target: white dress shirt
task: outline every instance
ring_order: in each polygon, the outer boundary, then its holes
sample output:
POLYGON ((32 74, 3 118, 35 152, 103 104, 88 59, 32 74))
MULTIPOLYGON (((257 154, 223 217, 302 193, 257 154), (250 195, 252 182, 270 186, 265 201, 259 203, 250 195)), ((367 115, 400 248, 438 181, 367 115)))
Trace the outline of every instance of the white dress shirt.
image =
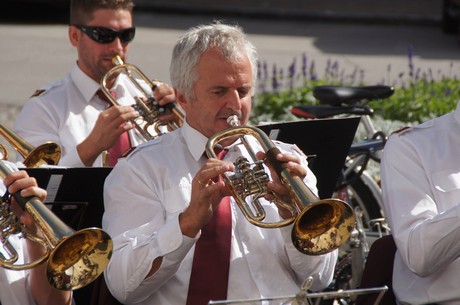
MULTIPOLYGON (((106 181, 104 191, 105 211, 103 219, 103 228, 112 236, 114 243, 114 252, 108 267, 105 272, 105 278, 111 293, 122 302, 128 304, 146 304, 179 305, 186 302, 195 244, 200 234, 195 239, 182 235, 178 219, 179 215, 189 204, 193 177, 207 160, 203 155, 207 138, 185 123, 182 128, 140 146, 128 157, 118 162, 106 181), (145 279, 152 266, 153 259, 163 257, 160 269, 152 276, 145 279)), ((291 233, 292 225, 279 229, 263 229, 250 224, 244 217, 232 198, 232 236, 228 299, 238 299, 293 295, 299 292, 299 285, 309 276, 313 276, 314 282, 312 289, 319 290, 324 289, 332 279, 338 251, 319 256, 307 256, 296 250, 291 241, 291 233)), ((232 145, 224 159, 232 161, 242 154, 251 159, 242 145, 232 145)), ((274 205, 264 202, 268 220, 274 221, 281 220, 274 205)), ((304 182, 316 193, 316 179, 310 169, 304 182)), ((296 146, 278 143, 280 150, 300 154, 296 146)), ((253 138, 249 139, 256 151, 262 150, 253 138)), ((302 164, 307 167, 306 158, 301 156, 302 164)))
MULTIPOLYGON (((63 78, 42 87, 43 93, 39 94, 28 101, 22 109, 13 127, 13 131, 33 146, 38 146, 49 141, 55 142, 61 146, 62 154, 58 165, 72 167, 85 167, 78 154, 77 147, 91 132, 100 113, 108 107, 107 103, 101 100, 96 94, 101 85, 89 77, 75 64, 71 72, 63 78)), ((127 85, 127 90, 118 89, 117 99, 121 104, 130 105, 134 103, 134 99, 126 98, 123 94, 131 94, 131 86, 127 85)), ((132 131, 130 135, 132 147, 144 141, 132 131)), ((101 155, 94 162, 93 166, 99 167, 103 165, 101 155)), ((124 86, 130 83, 117 80, 124 86)))
POLYGON ((392 135, 386 145, 381 166, 381 173, 385 210, 398 250, 396 254, 393 272, 393 288, 396 296, 401 304, 426 304, 430 303, 447 304, 460 304, 460 283, 458 279, 460 274, 460 113, 460 102, 455 112, 443 116, 414 127, 392 135))

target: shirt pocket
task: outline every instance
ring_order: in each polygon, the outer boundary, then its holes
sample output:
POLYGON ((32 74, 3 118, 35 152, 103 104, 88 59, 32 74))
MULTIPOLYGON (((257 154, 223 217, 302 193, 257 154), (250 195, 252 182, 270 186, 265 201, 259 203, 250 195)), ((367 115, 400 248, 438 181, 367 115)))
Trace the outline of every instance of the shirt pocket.
POLYGON ((189 182, 185 183, 186 182, 181 182, 178 186, 165 191, 164 195, 164 199, 163 201, 166 214, 166 217, 169 218, 173 217, 182 212, 189 204, 191 193, 191 185, 189 182))

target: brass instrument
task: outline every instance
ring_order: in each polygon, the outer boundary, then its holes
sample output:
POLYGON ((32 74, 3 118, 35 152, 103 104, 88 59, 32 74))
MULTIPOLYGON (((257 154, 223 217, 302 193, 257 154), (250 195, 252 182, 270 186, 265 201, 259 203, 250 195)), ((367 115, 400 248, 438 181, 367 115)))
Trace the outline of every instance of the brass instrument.
MULTIPOLYGON (((47 261, 47 277, 50 284, 54 287, 61 290, 74 290, 85 286, 93 281, 104 271, 111 257, 113 245, 110 236, 100 228, 87 228, 76 232, 64 223, 36 197, 25 198, 16 193, 14 197, 20 206, 31 215, 43 237, 31 233, 22 225, 16 221, 13 213, 9 211, 9 203, 4 200, 0 209, 0 226, 2 230, 1 241, 7 255, 0 254, 0 266, 14 270, 22 270, 35 267, 47 261), (7 239, 14 234, 19 234, 41 245, 45 253, 42 257, 33 262, 15 265, 18 259, 18 253, 7 239)), ((0 177, 3 179, 12 172, 4 163, 0 160, 0 177)))
POLYGON ((310 255, 318 255, 327 253, 339 247, 347 241, 355 225, 355 218, 354 211, 346 202, 336 199, 325 199, 321 200, 307 187, 299 176, 292 175, 289 169, 281 162, 276 160, 276 156, 280 151, 265 133, 256 127, 248 126, 238 126, 238 120, 236 116, 231 116, 226 120, 232 127, 216 134, 209 139, 206 145, 206 152, 209 158, 217 158, 214 149, 217 144, 226 138, 238 136, 253 159, 252 165, 246 158, 238 158, 235 164, 235 173, 226 173, 223 178, 227 186, 247 220, 253 224, 265 228, 278 228, 293 223, 292 238, 293 243, 300 252, 310 255), (292 217, 283 221, 272 223, 264 222, 265 212, 257 199, 269 193, 266 183, 268 179, 262 172, 262 161, 257 161, 253 150, 245 139, 246 134, 256 138, 264 150, 267 160, 277 173, 281 181, 287 187, 294 204, 284 202, 273 193, 274 203, 291 211, 292 217), (253 170, 249 167, 253 166, 253 170))
MULTIPOLYGON (((47 142, 37 147, 34 147, 23 139, 17 135, 10 129, 2 124, 0 124, 0 135, 4 137, 12 146, 24 159, 23 163, 27 168, 31 168, 38 167, 42 165, 57 165, 60 159, 61 154, 61 150, 59 145, 53 142, 47 142)), ((0 150, 2 155, 1 159, 5 160, 8 159, 8 155, 7 151, 3 145, 0 145, 0 150)))
POLYGON ((138 79, 143 80, 152 90, 158 86, 160 82, 152 82, 140 69, 133 65, 124 63, 120 56, 116 55, 112 60, 114 67, 105 74, 101 81, 101 89, 105 95, 113 105, 119 105, 116 99, 112 95, 108 87, 108 83, 112 83, 114 79, 121 74, 125 74, 137 90, 141 92, 144 96, 134 96, 135 102, 132 107, 139 112, 140 116, 132 122, 135 128, 146 141, 153 139, 167 132, 178 128, 182 125, 185 116, 182 109, 174 103, 171 103, 161 107, 153 97, 151 92, 146 91, 144 87, 139 83, 138 79), (175 116, 173 120, 165 122, 160 121, 160 117, 170 112, 175 116), (166 127, 167 131, 161 128, 166 127))

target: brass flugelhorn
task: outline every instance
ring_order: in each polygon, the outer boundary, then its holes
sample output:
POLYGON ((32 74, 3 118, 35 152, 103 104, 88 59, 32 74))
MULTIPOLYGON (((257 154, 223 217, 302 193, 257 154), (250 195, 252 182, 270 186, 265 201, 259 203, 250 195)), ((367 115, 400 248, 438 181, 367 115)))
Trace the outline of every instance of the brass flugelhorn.
POLYGON ((110 100, 113 105, 119 105, 116 98, 112 96, 107 84, 112 84, 114 80, 122 74, 126 75, 127 78, 143 96, 134 96, 134 102, 131 106, 140 113, 139 117, 132 121, 135 128, 146 141, 153 139, 169 131, 179 128, 183 123, 185 115, 182 109, 174 103, 170 103, 164 106, 160 106, 151 93, 138 80, 144 81, 147 86, 153 90, 161 83, 152 81, 135 65, 124 63, 120 56, 118 55, 111 60, 115 66, 108 71, 101 80, 101 89, 106 97, 110 100), (174 119, 167 121, 161 121, 160 117, 169 112, 173 114, 174 119), (162 129, 164 126, 167 130, 162 129))
MULTIPOLYGON (((1 241, 4 249, 8 256, 0 253, 0 266, 14 270, 21 270, 33 268, 47 261, 47 277, 50 284, 54 287, 61 290, 74 290, 85 286, 95 280, 104 270, 108 264, 112 253, 113 245, 110 235, 98 228, 88 228, 75 232, 63 222, 36 197, 25 198, 17 193, 12 195, 21 207, 32 216, 42 237, 30 232, 22 225, 16 221, 14 215, 9 209, 9 202, 2 202, 0 220, 2 230, 1 241), (45 253, 42 257, 33 262, 16 265, 19 255, 8 239, 12 234, 18 234, 41 245, 45 253)), ((12 171, 4 162, 0 160, 0 178, 5 179, 12 171)))
MULTIPOLYGON (((4 137, 8 142, 24 159, 23 164, 28 168, 32 168, 39 167, 42 165, 57 165, 60 159, 61 153, 61 149, 59 145, 53 142, 47 142, 37 147, 32 146, 32 145, 16 134, 10 129, 2 124, 0 124, 0 135, 4 137)), ((2 159, 8 159, 8 153, 5 147, 1 144, 0 148, 2 155, 2 159)))
POLYGON ((231 127, 212 136, 206 144, 206 152, 209 158, 217 158, 214 149, 222 140, 232 137, 239 137, 248 152, 254 159, 252 163, 244 157, 237 160, 235 164, 235 173, 226 173, 223 178, 234 199, 248 221, 255 225, 266 228, 278 228, 293 223, 292 236, 293 245, 301 252, 309 255, 319 255, 327 253, 341 246, 348 240, 355 225, 355 217, 354 210, 344 201, 337 199, 320 199, 308 188, 300 177, 292 174, 285 164, 277 160, 275 156, 281 152, 263 131, 255 127, 247 125, 238 126, 238 119, 235 115, 226 119, 231 127), (265 152, 266 159, 279 176, 281 181, 288 190, 292 203, 287 203, 277 199, 276 194, 271 193, 276 204, 290 210, 293 218, 280 222, 270 223, 264 222, 265 214, 261 205, 255 200, 267 194, 268 189, 265 185, 268 179, 261 171, 261 160, 255 160, 255 153, 245 138, 248 135, 256 138, 265 152), (251 171, 251 166, 256 169, 251 171), (245 171, 240 171, 241 167, 245 171))

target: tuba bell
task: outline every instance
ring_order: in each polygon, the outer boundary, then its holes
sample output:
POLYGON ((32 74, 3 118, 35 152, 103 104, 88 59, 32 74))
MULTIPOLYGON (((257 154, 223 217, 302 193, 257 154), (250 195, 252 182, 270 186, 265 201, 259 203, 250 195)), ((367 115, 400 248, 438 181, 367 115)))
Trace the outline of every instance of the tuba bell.
MULTIPOLYGON (((42 165, 57 165, 60 159, 61 153, 61 149, 59 145, 53 142, 47 142, 37 147, 34 147, 29 143, 20 137, 16 134, 10 129, 2 124, 0 124, 0 135, 4 137, 9 143, 24 159, 23 164, 28 168, 32 168, 39 167, 42 165)), ((2 144, 0 147, 3 161, 4 160, 8 159, 8 152, 2 144)))
POLYGON ((134 102, 131 106, 140 113, 139 117, 132 121, 135 128, 146 141, 153 139, 169 131, 179 128, 183 123, 185 116, 183 111, 178 105, 171 103, 161 107, 155 100, 151 92, 144 87, 146 85, 153 90, 161 83, 152 81, 138 68, 131 64, 124 63, 120 56, 116 55, 112 60, 114 67, 105 74, 101 81, 101 89, 105 95, 113 105, 119 105, 117 99, 113 97, 108 86, 113 83, 115 79, 121 75, 125 75, 126 77, 141 94, 141 96, 134 96, 134 102), (159 117, 172 112, 174 119, 168 121, 162 121, 159 117), (141 80, 146 83, 144 84, 138 81, 141 80))
MULTIPOLYGON (((111 257, 113 245, 110 236, 100 228, 88 228, 75 232, 62 221, 36 197, 24 198, 17 192, 14 197, 20 206, 31 215, 43 237, 28 231, 25 226, 18 222, 9 208, 9 201, 4 198, 0 208, 0 225, 2 232, 0 239, 4 249, 3 253, 0 252, 0 266, 13 270, 23 270, 33 268, 47 261, 47 269, 46 273, 48 281, 54 288, 62 290, 73 290, 81 288, 92 282, 103 272, 111 257), (44 252, 43 256, 34 261, 22 264, 16 264, 19 255, 9 241, 10 236, 18 234, 41 246, 44 252)), ((2 180, 12 172, 3 161, 0 161, 0 176, 2 180)))
POLYGON ((253 159, 251 163, 247 158, 238 158, 235 164, 235 173, 227 173, 222 177, 240 209, 247 220, 254 225, 265 228, 278 228, 294 223, 291 236, 294 245, 300 252, 310 255, 319 255, 327 253, 341 246, 348 240, 355 225, 355 216, 354 211, 346 202, 336 199, 325 199, 321 200, 307 187, 299 176, 291 175, 290 170, 275 157, 280 151, 263 131, 253 126, 238 126, 238 119, 235 115, 226 120, 232 127, 217 133, 209 139, 206 145, 206 152, 209 158, 217 158, 214 149, 224 139, 238 136, 242 143, 253 159), (285 202, 269 191, 266 185, 268 181, 268 175, 263 173, 262 160, 256 160, 255 153, 245 138, 248 135, 256 138, 264 150, 267 160, 277 173, 281 181, 288 190, 293 203, 285 202), (266 214, 258 200, 268 194, 272 195, 276 204, 291 211, 292 218, 272 223, 264 221, 266 214))

